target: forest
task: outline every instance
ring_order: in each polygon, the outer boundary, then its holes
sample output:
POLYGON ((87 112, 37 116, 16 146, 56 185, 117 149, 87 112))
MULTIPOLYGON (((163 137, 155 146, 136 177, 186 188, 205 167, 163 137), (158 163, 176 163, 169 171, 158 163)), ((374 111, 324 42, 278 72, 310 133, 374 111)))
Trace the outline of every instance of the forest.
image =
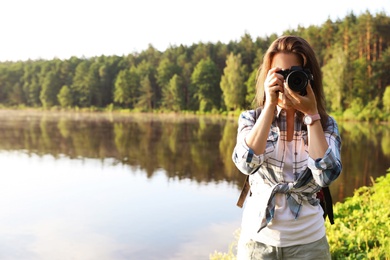
MULTIPOLYGON (((67 59, 8 61, 0 63, 0 108, 36 108, 48 110, 56 109, 123 110, 142 112, 179 112, 227 114, 253 107, 256 75, 263 55, 272 41, 281 35, 274 34, 254 39, 246 31, 240 39, 226 43, 219 42, 195 43, 190 46, 171 46, 164 51, 159 51, 150 44, 145 51, 121 56, 71 57, 67 59)), ((373 14, 368 11, 356 16, 352 11, 343 18, 333 21, 329 19, 319 26, 298 27, 284 31, 282 35, 297 35, 306 39, 314 48, 322 70, 328 112, 345 120, 378 121, 390 121, 390 17, 383 12, 373 14)))

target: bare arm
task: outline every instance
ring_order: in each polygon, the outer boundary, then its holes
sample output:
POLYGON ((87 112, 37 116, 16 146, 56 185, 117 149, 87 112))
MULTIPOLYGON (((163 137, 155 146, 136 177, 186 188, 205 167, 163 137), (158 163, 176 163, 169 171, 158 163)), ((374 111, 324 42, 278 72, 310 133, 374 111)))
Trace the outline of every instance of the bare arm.
MULTIPOLYGON (((320 120, 316 120, 313 124, 307 126, 308 130, 308 136, 309 156, 314 159, 323 157, 329 146, 326 140, 324 132, 320 120)), ((285 86, 286 89, 285 93, 288 98, 293 104, 295 108, 300 111, 306 115, 313 115, 318 113, 317 104, 315 98, 315 96, 310 84, 307 87, 307 96, 301 96, 295 93, 288 88, 288 86, 285 86)))
POLYGON ((266 147, 266 143, 273 119, 276 106, 274 105, 271 105, 264 107, 261 113, 255 124, 251 130, 247 135, 245 140, 248 147, 252 149, 255 154, 260 154, 264 152, 266 147))
POLYGON ((323 132, 322 126, 320 120, 316 120, 312 125, 307 126, 308 130, 308 140, 309 156, 314 159, 323 157, 329 146, 326 140, 324 130, 323 132))
POLYGON ((251 130, 246 137, 245 141, 249 148, 251 148, 255 154, 260 154, 265 151, 266 143, 274 116, 274 114, 278 100, 279 91, 283 91, 283 76, 275 72, 281 69, 276 67, 269 70, 267 77, 264 83, 264 89, 266 98, 265 101, 264 108, 261 113, 255 124, 251 130))

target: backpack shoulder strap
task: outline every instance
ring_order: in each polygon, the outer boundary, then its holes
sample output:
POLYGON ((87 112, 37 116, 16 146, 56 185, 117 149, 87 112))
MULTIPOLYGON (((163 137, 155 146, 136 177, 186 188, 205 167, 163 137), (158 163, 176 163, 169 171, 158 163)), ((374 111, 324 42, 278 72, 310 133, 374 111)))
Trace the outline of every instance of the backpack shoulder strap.
MULTIPOLYGON (((245 181, 242 188, 239 198, 236 205, 241 208, 242 208, 247 196, 250 191, 249 176, 248 174, 245 179, 245 181)), ((255 121, 257 120, 260 114, 261 110, 261 108, 259 107, 254 110, 254 117, 255 121)))
POLYGON ((249 179, 249 175, 247 175, 243 186, 238 200, 236 205, 241 208, 242 208, 245 200, 250 190, 249 179))
POLYGON ((332 198, 329 187, 323 187, 322 190, 323 190, 325 205, 325 213, 329 220, 331 224, 334 224, 333 204, 332 198))

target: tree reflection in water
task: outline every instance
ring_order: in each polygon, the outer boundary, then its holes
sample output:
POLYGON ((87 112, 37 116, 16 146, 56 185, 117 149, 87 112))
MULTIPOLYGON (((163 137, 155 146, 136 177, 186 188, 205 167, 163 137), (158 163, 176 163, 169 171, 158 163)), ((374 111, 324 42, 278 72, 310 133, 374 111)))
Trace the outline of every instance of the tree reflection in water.
MULTIPOLYGON (((239 190, 244 179, 243 175, 238 172, 231 160, 231 155, 235 142, 237 127, 237 118, 150 114, 128 115, 96 113, 59 113, 55 112, 45 113, 31 112, 1 111, 0 140, 0 150, 20 150, 40 155, 50 154, 55 157, 64 156, 71 158, 98 158, 103 160, 109 158, 116 164, 124 164, 138 167, 144 170, 150 179, 160 169, 164 169, 169 177, 175 177, 181 179, 189 178, 194 181, 204 183, 225 181, 235 184, 239 190)), ((390 125, 359 123, 339 122, 343 144, 342 149, 343 171, 341 177, 330 187, 335 201, 341 201, 346 197, 352 195, 355 188, 371 184, 371 179, 385 174, 390 165, 390 125)))

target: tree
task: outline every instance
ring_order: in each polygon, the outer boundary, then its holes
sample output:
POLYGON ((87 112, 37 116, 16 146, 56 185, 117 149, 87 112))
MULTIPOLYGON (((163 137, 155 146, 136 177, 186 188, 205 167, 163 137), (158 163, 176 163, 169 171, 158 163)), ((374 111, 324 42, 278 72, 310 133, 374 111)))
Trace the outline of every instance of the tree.
POLYGON ((132 108, 136 103, 139 96, 139 76, 135 67, 133 65, 131 68, 120 71, 115 82, 114 97, 114 102, 132 108))
POLYGON ((179 75, 180 73, 180 67, 167 58, 165 58, 161 60, 157 69, 157 74, 156 79, 158 84, 163 88, 168 84, 170 80, 175 74, 179 75))
POLYGON ((231 52, 230 55, 227 57, 226 66, 224 70, 224 74, 222 77, 220 85, 222 90, 225 104, 228 110, 241 108, 245 105, 246 86, 244 82, 243 71, 241 63, 241 54, 235 55, 231 52))
POLYGON ((83 61, 77 65, 74 78, 73 83, 71 86, 71 89, 74 96, 74 105, 84 107, 88 107, 91 103, 91 98, 92 92, 91 87, 89 83, 89 61, 85 60, 83 61))
POLYGON ((332 54, 326 65, 322 67, 323 79, 324 89, 324 93, 327 98, 327 105, 330 111, 336 111, 341 112, 343 109, 343 105, 342 100, 346 97, 344 85, 345 83, 345 70, 347 62, 347 58, 341 47, 336 46, 332 48, 332 54))
MULTIPOLYGON (((156 78, 156 67, 151 63, 144 60, 142 62, 137 65, 136 72, 140 79, 145 79, 146 75, 147 76, 151 87, 153 92, 152 98, 152 102, 151 104, 152 108, 157 108, 160 106, 161 98, 161 91, 162 93, 161 87, 157 85, 156 78)), ((147 92, 142 92, 145 93, 149 93, 147 92)))
POLYGON ((153 108, 154 92, 148 75, 147 75, 141 80, 140 85, 140 94, 137 102, 136 107, 146 111, 151 111, 153 108))
POLYGON ((102 92, 100 88, 100 79, 99 74, 100 64, 97 62, 93 62, 89 68, 87 77, 87 81, 89 92, 90 90, 89 106, 94 106, 101 107, 102 105, 102 92))
POLYGON ((98 91, 100 94, 101 102, 101 106, 105 107, 106 106, 113 103, 114 86, 115 80, 120 70, 123 70, 132 66, 127 63, 125 59, 117 56, 112 56, 106 57, 104 56, 99 59, 99 70, 98 74, 99 78, 99 87, 98 91))
POLYGON ((245 32, 245 33, 241 38, 240 42, 238 44, 239 52, 241 56, 242 61, 242 65, 243 64, 250 66, 253 62, 255 57, 255 53, 254 44, 252 38, 249 33, 245 32))
POLYGON ((168 84, 166 88, 163 89, 163 94, 162 105, 163 107, 173 111, 180 111, 183 107, 183 101, 184 97, 182 93, 182 81, 181 77, 175 74, 171 79, 168 84))
POLYGON ((167 97, 173 94, 171 86, 169 86, 170 82, 170 81, 174 75, 180 75, 181 71, 180 67, 166 57, 161 60, 157 69, 156 81, 161 88, 161 106, 165 108, 172 109, 172 103, 170 103, 174 100, 170 100, 167 97))
POLYGON ((198 64, 201 60, 205 60, 209 58, 211 58, 210 55, 210 48, 211 46, 200 42, 199 44, 195 45, 193 45, 194 49, 192 56, 192 63, 194 64, 198 64))
POLYGON ((221 90, 219 85, 220 77, 216 66, 214 62, 209 58, 205 59, 202 59, 196 66, 191 76, 191 84, 194 95, 195 100, 198 102, 200 111, 210 111, 213 109, 219 109, 221 100, 221 90))
MULTIPOLYGON (((327 56, 324 53, 328 51, 331 47, 333 44, 333 42, 335 39, 334 35, 337 28, 332 21, 328 18, 324 24, 322 26, 320 32, 320 36, 323 44, 325 48, 322 49, 318 49, 319 52, 320 50, 323 57, 327 56)), ((326 59, 322 62, 326 63, 326 59)))
POLYGON ((41 86, 39 83, 39 73, 41 69, 40 63, 36 62, 32 63, 27 63, 25 67, 24 66, 23 85, 23 92, 25 93, 26 97, 26 102, 28 106, 40 106, 41 104, 39 96, 40 96, 41 86))
POLYGON ((256 101, 255 100, 256 90, 256 84, 257 74, 258 70, 256 69, 254 70, 253 70, 248 79, 245 83, 246 89, 245 104, 248 105, 253 105, 258 106, 252 102, 256 101))
POLYGON ((372 100, 372 91, 374 87, 373 85, 370 85, 370 79, 368 78, 367 71, 367 61, 365 58, 361 58, 356 60, 353 62, 353 69, 354 73, 353 78, 353 99, 360 98, 362 101, 364 106, 365 105, 370 101, 372 100))
POLYGON ((53 71, 49 71, 51 72, 47 73, 45 78, 44 79, 42 87, 40 94, 40 98, 42 105, 46 108, 48 108, 58 104, 57 95, 59 91, 60 87, 58 85, 58 81, 56 77, 56 75, 53 71))
POLYGON ((387 86, 384 93, 382 100, 383 106, 385 111, 389 114, 390 112, 390 86, 387 86))
POLYGON ((61 107, 65 108, 70 107, 71 107, 73 102, 72 98, 72 94, 69 87, 65 85, 61 88, 61 89, 58 95, 57 96, 58 101, 61 107))
POLYGON ((0 75, 0 100, 6 103, 14 105, 15 104, 24 104, 25 102, 23 90, 23 82, 21 81, 24 72, 23 63, 19 62, 17 63, 5 64, 2 70, 2 75, 0 75))

